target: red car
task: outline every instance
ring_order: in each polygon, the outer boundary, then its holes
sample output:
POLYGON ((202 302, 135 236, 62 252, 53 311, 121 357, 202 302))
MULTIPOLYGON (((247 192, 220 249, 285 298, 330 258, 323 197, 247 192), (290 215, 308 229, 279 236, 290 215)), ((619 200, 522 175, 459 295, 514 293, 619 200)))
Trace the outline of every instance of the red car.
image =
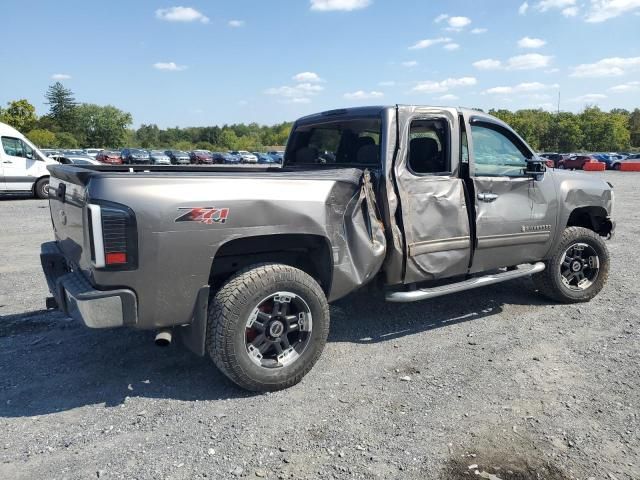
POLYGON ((123 164, 123 160, 119 151, 115 151, 101 150, 96 156, 96 160, 102 163, 114 165, 119 165, 123 164))
POLYGON ((583 169, 585 163, 592 162, 599 162, 595 157, 588 155, 580 155, 578 156, 572 157, 561 160, 558 164, 558 168, 563 169, 583 169))
POLYGON ((195 150, 188 153, 192 164, 213 164, 213 158, 211 152, 204 150, 195 150))

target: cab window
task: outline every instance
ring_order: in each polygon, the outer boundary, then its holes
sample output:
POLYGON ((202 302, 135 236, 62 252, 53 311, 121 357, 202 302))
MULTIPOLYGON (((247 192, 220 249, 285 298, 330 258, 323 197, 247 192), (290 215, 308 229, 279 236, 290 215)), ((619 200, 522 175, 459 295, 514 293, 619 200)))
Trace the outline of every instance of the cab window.
POLYGON ((418 175, 432 174, 448 174, 450 171, 450 166, 448 148, 447 122, 442 119, 413 120, 410 127, 408 165, 411 172, 418 175))
POLYGON ((38 159, 38 157, 33 149, 23 141, 20 139, 12 137, 2 137, 2 144, 5 154, 16 157, 26 158, 33 159, 38 159))
POLYGON ((530 154, 516 137, 500 127, 487 124, 472 124, 471 129, 475 167, 475 176, 524 176, 528 158, 530 154))

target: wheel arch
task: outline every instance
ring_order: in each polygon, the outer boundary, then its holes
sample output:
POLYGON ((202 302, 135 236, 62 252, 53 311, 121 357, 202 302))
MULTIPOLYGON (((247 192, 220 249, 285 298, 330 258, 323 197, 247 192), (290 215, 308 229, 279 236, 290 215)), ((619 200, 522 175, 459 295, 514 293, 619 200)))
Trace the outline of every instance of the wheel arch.
POLYGON ((34 179, 31 189, 31 191, 34 196, 36 195, 36 187, 38 183, 39 182, 44 179, 50 180, 50 175, 48 174, 45 175, 42 175, 34 179))
POLYGON ((331 289, 333 273, 332 249, 329 239, 321 235, 284 233, 280 234, 258 235, 232 239, 222 244, 216 252, 212 260, 209 277, 209 283, 214 291, 220 287, 227 279, 240 270, 254 264, 270 262, 280 263, 298 268, 313 277, 320 285, 327 296, 331 289))
POLYGON ((581 227, 586 228, 595 232, 602 236, 607 236, 613 231, 613 225, 605 208, 601 206, 583 206, 572 209, 567 221, 566 227, 581 227))

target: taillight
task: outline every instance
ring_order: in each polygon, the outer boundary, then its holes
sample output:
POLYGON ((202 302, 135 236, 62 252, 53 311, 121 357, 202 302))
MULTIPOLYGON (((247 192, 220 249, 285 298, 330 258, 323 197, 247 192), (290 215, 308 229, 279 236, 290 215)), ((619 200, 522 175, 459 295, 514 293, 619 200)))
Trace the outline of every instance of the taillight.
POLYGON ((91 259, 96 268, 101 268, 113 270, 128 270, 137 268, 137 229, 135 216, 132 210, 126 206, 110 202, 99 201, 88 205, 88 220, 90 235, 91 259))

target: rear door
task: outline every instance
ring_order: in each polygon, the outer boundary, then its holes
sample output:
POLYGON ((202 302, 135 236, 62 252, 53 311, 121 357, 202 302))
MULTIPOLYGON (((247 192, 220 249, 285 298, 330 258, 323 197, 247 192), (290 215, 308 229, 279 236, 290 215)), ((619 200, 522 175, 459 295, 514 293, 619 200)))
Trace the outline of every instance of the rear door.
POLYGON ((33 158, 33 150, 20 139, 15 137, 3 136, 1 140, 3 152, 2 165, 5 188, 4 189, 10 191, 27 191, 31 189, 35 179, 28 174, 28 167, 27 163, 32 163, 36 161, 33 158), (31 155, 31 159, 26 157, 31 155))
POLYGON ((471 246, 469 219, 466 204, 464 183, 458 174, 459 143, 458 116, 455 109, 399 107, 399 142, 400 150, 394 167, 400 200, 405 238, 406 260, 404 283, 410 283, 452 276, 466 273, 469 265, 471 246))
POLYGON ((475 206, 476 232, 476 248, 474 252, 471 272, 479 272, 500 267, 506 267, 540 260, 546 255, 552 242, 558 207, 555 185, 551 175, 544 175, 538 181, 525 173, 526 161, 535 155, 519 136, 502 124, 482 116, 466 118, 470 162, 470 179, 472 183, 475 206))

